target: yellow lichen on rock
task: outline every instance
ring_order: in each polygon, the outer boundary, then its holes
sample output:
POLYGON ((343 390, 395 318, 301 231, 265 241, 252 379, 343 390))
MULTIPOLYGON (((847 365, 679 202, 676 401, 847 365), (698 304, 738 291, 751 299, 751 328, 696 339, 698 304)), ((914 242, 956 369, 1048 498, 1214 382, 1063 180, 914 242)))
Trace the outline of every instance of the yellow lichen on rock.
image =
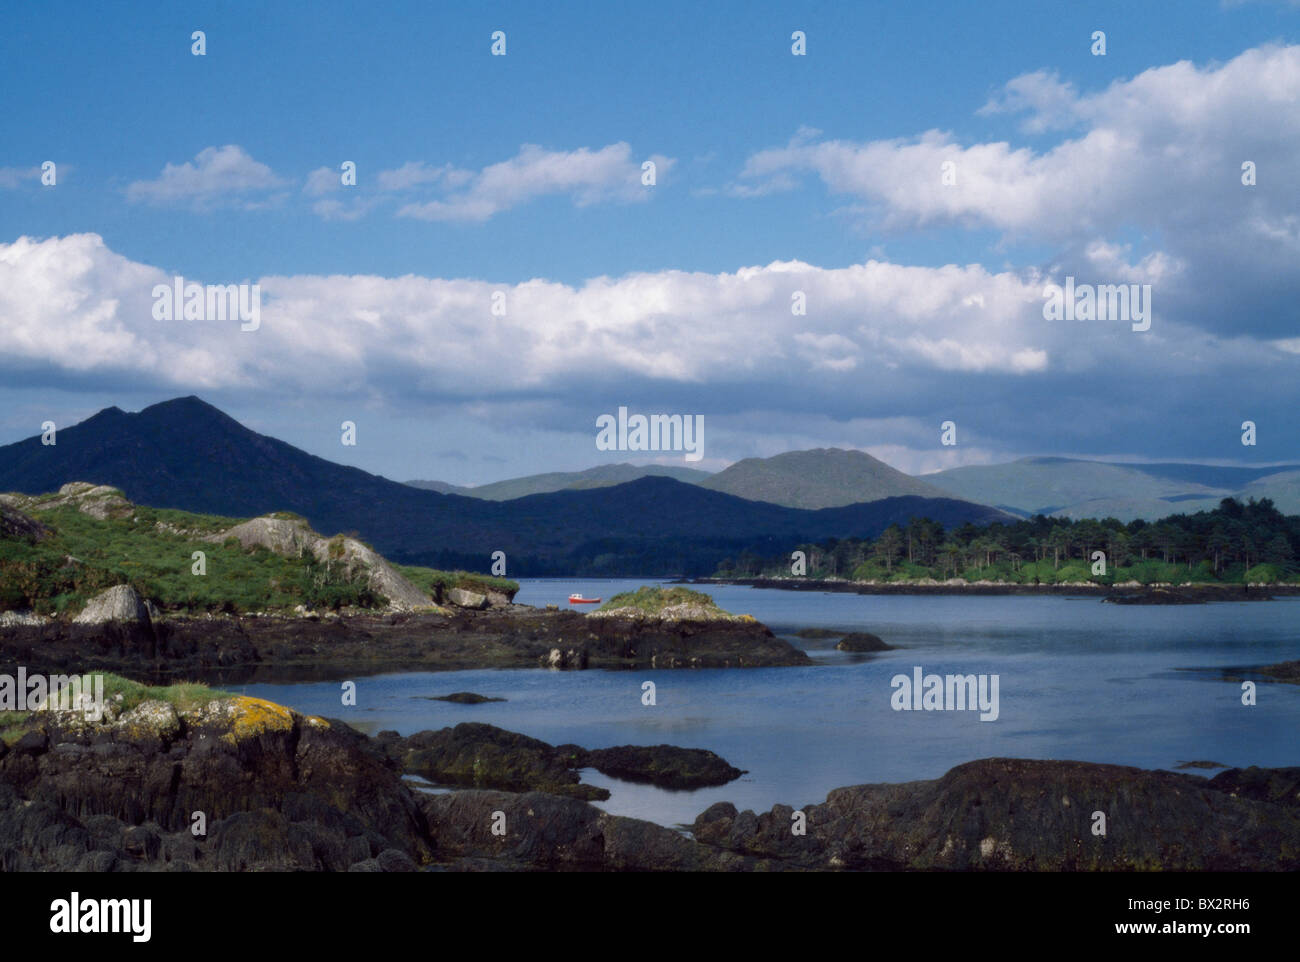
POLYGON ((293 724, 293 712, 284 706, 262 699, 246 696, 237 696, 229 700, 228 706, 231 713, 231 729, 227 736, 232 741, 255 736, 268 732, 292 730, 293 724))

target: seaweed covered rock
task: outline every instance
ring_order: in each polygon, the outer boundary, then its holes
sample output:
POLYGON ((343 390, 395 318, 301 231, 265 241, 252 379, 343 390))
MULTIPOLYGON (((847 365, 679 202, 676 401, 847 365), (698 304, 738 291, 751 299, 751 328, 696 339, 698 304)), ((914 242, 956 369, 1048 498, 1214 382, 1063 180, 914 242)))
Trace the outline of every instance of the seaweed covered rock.
POLYGON ((725 784, 743 775, 745 771, 734 767, 712 751, 661 744, 654 746, 623 746, 585 751, 580 758, 580 767, 592 767, 606 775, 628 781, 649 783, 664 788, 686 790, 725 784))
POLYGON ((1231 769, 1219 773, 1208 781, 1210 787, 1236 797, 1270 802, 1289 807, 1300 808, 1300 767, 1260 768, 1252 766, 1244 769, 1231 769))
POLYGON ((579 769, 590 767, 612 777, 674 789, 690 789, 725 784, 745 773, 709 750, 668 746, 627 746, 590 750, 574 745, 553 746, 543 741, 483 723, 463 723, 451 728, 421 732, 404 738, 391 731, 380 732, 375 741, 402 770, 440 784, 512 791, 538 791, 600 801, 609 797, 608 790, 580 783, 579 769))
POLYGON ((854 632, 844 636, 835 646, 839 650, 850 652, 874 652, 894 650, 895 646, 889 645, 878 636, 868 632, 854 632))
MULTIPOLYGON (((898 784, 863 785, 833 790, 824 803, 801 809, 808 833, 800 837, 790 831, 795 809, 778 805, 766 813, 736 812, 732 805, 714 805, 697 819, 693 833, 700 842, 748 856, 778 859, 785 866, 812 869, 1059 871, 1066 870, 1275 871, 1300 869, 1300 810, 1267 801, 1234 796, 1195 776, 1081 762, 986 759, 957 766, 939 779, 898 784), (1106 835, 1093 835, 1094 811, 1107 814, 1106 835)), ((1215 778, 1230 785, 1229 772, 1215 778)))
POLYGON ((420 732, 403 739, 394 732, 380 732, 377 743, 403 770, 441 784, 520 791, 540 791, 586 799, 605 799, 610 796, 607 790, 581 783, 575 764, 581 751, 575 746, 555 747, 543 741, 482 723, 462 723, 451 728, 420 732))
POLYGON ((108 712, 96 723, 80 712, 41 712, 33 727, 0 762, 0 866, 10 870, 57 870, 119 868, 230 870, 342 870, 394 847, 423 862, 430 858, 426 827, 415 800, 390 762, 365 737, 342 724, 305 716, 261 699, 234 696, 182 710, 153 698, 122 712, 108 712), (32 845, 33 830, 47 841, 32 845))
POLYGON ((703 846, 671 829, 637 819, 609 815, 577 799, 534 793, 515 794, 495 791, 465 791, 426 797, 420 800, 441 858, 449 859, 449 868, 462 871, 611 870, 636 871, 693 871, 769 867, 758 860, 703 846))

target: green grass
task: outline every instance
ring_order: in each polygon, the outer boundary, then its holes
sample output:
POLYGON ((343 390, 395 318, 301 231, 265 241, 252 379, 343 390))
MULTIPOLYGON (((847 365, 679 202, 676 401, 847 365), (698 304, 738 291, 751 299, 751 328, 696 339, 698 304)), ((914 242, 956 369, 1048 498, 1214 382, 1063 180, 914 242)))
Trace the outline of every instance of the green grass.
MULTIPOLYGON (((160 700, 172 705, 178 713, 193 711, 206 705, 214 699, 223 700, 234 696, 230 693, 200 683, 182 682, 164 686, 148 686, 109 672, 90 672, 91 675, 103 675, 103 695, 106 703, 114 702, 119 694, 123 699, 116 704, 119 711, 126 712, 149 700, 160 700)), ((10 745, 35 726, 43 712, 37 711, 0 711, 0 739, 10 745)))
MULTIPOLYGON (((222 543, 202 540, 239 524, 240 519, 137 506, 128 517, 100 520, 67 505, 29 512, 52 532, 36 544, 18 539, 0 539, 0 610, 29 608, 42 615, 78 613, 92 597, 111 586, 129 584, 163 610, 191 613, 213 612, 288 611, 302 604, 314 609, 381 608, 386 601, 368 588, 362 579, 352 580, 345 565, 333 557, 322 562, 313 557, 286 557, 260 547, 245 550, 233 537, 222 543), (195 551, 205 552, 206 574, 193 574, 195 551)), ((409 567, 399 569, 422 590, 431 591, 433 585, 459 586, 481 591, 491 588, 513 595, 519 588, 514 581, 469 573, 409 567)), ((276 517, 298 519, 291 512, 277 512, 276 517)))
POLYGON ((635 591, 616 594, 604 603, 599 610, 604 611, 626 608, 634 608, 650 614, 659 614, 666 607, 685 604, 699 606, 720 614, 729 614, 717 606, 712 597, 707 594, 678 586, 667 588, 644 586, 635 591))
POLYGON ((119 707, 127 712, 147 700, 161 700, 171 705, 181 714, 204 706, 213 699, 226 699, 234 696, 230 693, 195 682, 181 682, 165 686, 153 686, 142 684, 112 673, 102 673, 104 680, 104 696, 106 700, 111 700, 121 693, 123 699, 119 707))
POLYGON ((512 597, 519 589, 519 584, 509 579, 465 571, 445 571, 417 566, 394 565, 400 573, 419 588, 432 596, 436 596, 438 589, 459 588, 484 594, 488 589, 504 593, 512 597))

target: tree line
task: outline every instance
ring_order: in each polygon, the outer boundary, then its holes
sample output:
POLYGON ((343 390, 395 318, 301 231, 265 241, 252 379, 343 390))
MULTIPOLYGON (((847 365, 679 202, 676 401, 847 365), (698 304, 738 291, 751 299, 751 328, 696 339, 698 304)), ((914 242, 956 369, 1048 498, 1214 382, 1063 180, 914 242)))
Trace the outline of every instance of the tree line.
MULTIPOLYGON (((1040 514, 1024 520, 976 525, 969 522, 949 529, 926 517, 913 517, 905 525, 893 524, 876 538, 832 539, 791 549, 803 552, 807 577, 864 580, 963 579, 1043 583, 1071 581, 1210 582, 1272 582, 1296 579, 1300 549, 1300 516, 1284 516, 1269 499, 1239 501, 1225 497, 1215 510, 1173 515, 1156 522, 1057 518, 1040 514)), ((768 557, 746 552, 723 561, 715 574, 719 577, 791 576, 792 556, 768 557)))

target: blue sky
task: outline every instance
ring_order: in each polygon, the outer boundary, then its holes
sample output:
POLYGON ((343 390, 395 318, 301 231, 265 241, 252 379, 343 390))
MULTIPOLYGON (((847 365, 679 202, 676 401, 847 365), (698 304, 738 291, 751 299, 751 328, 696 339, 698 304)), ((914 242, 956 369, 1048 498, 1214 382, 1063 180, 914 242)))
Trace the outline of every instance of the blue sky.
POLYGON ((321 455, 398 478, 433 477, 463 483, 628 458, 594 449, 595 417, 621 406, 706 415, 706 467, 803 446, 858 446, 912 471, 1034 454, 1267 461, 1296 458, 1297 266, 1300 6, 1266 1, 1238 3, 581 4, 283 3, 41 4, 7 10, 0 58, 0 443, 34 435, 45 418, 68 424, 112 403, 127 409, 194 392, 249 424, 321 455), (260 331, 163 327, 148 314, 155 281, 178 274, 207 285, 262 281, 265 324, 260 331), (1145 336, 1113 322, 1051 327, 1038 312, 1042 284, 1071 274, 1094 283, 1151 283, 1155 323, 1145 336), (490 316, 485 301, 495 289, 509 293, 509 319, 490 316), (58 163, 58 185, 46 188, 32 175, 46 159, 58 163), (959 423, 958 447, 938 446, 940 420, 959 423), (1257 448, 1239 445, 1242 419, 1261 424, 1257 448), (357 421, 359 445, 340 447, 338 423, 357 421), (956 163, 956 188, 937 189, 942 159, 956 163), (785 309, 796 288, 810 295, 806 318, 785 309), (652 189, 635 180, 646 157, 660 166, 652 189), (337 185, 341 161, 357 163, 357 187, 337 185), (1240 184, 1239 160, 1260 165, 1255 187, 1240 184), (807 33, 807 57, 791 56, 791 31, 807 33), (490 56, 492 31, 506 31, 507 56, 490 56), (206 32, 206 56, 191 55, 191 31, 206 32), (1106 56, 1091 55, 1092 31, 1106 31, 1106 56))

